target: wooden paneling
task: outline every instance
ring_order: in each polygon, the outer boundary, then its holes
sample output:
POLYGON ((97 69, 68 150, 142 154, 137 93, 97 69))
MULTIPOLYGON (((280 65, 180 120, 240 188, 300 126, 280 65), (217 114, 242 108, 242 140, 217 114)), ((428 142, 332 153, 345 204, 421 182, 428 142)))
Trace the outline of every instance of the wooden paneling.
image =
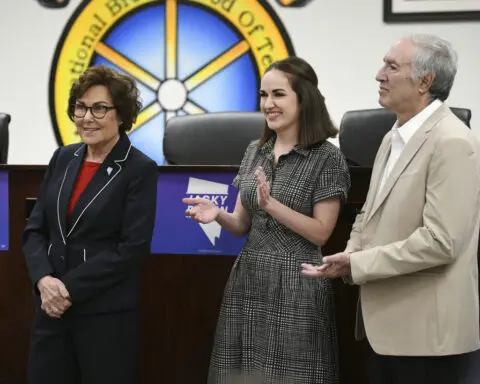
MULTIPOLYGON (((201 384, 206 382, 209 361, 218 312, 225 284, 235 257, 211 255, 151 255, 144 269, 141 293, 142 333, 141 364, 141 383, 201 384)), ((27 215, 27 198, 36 197, 44 173, 45 167, 26 166, 3 166, 9 173, 10 199, 10 250, 0 253, 0 359, 0 384, 25 384, 29 340, 33 311, 31 287, 21 249, 21 238, 27 215)), ((340 351, 341 384, 366 384, 364 344, 356 342, 353 335, 357 292, 357 288, 345 285, 340 281, 335 281, 336 306, 340 351)), ((324 250, 328 254, 343 250, 356 212, 362 206, 368 186, 370 174, 369 169, 352 169, 352 187, 348 202, 344 207, 336 228, 324 250)), ((210 171, 215 168, 204 168, 210 171)))

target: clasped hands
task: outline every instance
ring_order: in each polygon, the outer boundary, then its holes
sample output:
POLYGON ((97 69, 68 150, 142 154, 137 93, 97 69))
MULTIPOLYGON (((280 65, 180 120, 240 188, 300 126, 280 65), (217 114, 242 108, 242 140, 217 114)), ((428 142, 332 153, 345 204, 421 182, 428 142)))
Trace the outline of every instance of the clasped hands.
POLYGON ((257 202, 260 209, 265 209, 268 205, 273 199, 271 196, 271 184, 267 181, 265 173, 262 167, 260 165, 255 171, 254 176, 255 174, 257 185, 257 202))
POLYGON ((37 286, 39 290, 41 298, 41 309, 49 316, 55 318, 60 318, 66 311, 72 305, 70 295, 62 281, 51 276, 44 276, 38 281, 37 286))
MULTIPOLYGON (((220 208, 216 204, 209 200, 204 198, 185 198, 181 201, 189 206, 185 212, 185 215, 202 224, 207 224, 215 220, 220 212, 220 208)), ((270 193, 270 183, 267 181, 265 173, 262 167, 258 167, 254 173, 257 183, 257 201, 260 208, 264 210, 273 199, 270 193)))
POLYGON ((322 259, 323 263, 321 266, 314 266, 314 265, 305 263, 301 264, 302 269, 301 272, 303 275, 316 278, 324 277, 331 278, 335 278, 347 276, 351 275, 350 258, 350 253, 345 252, 341 252, 328 256, 327 256, 322 259))

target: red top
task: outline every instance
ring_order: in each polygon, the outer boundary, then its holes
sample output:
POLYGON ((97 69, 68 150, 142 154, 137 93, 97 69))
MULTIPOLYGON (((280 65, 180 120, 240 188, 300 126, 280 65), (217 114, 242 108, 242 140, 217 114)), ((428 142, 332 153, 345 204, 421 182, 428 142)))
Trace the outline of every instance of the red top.
POLYGON ((72 213, 75 205, 79 197, 98 169, 102 163, 99 163, 84 161, 82 165, 80 170, 72 192, 69 203, 67 213, 67 219, 69 220, 72 213))

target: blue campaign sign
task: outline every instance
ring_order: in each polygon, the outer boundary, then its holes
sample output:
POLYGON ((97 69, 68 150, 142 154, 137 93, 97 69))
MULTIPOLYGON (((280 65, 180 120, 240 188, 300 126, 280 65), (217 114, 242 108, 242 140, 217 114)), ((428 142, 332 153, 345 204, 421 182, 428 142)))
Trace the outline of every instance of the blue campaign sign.
POLYGON ((193 171, 164 172, 159 174, 158 185, 156 220, 151 249, 152 254, 203 254, 238 255, 246 238, 240 238, 224 230, 218 223, 200 224, 185 215, 185 210, 189 207, 181 201, 186 197, 203 197, 211 200, 221 208, 229 212, 233 212, 238 192, 231 183, 237 171, 218 171, 213 172, 193 171))
POLYGON ((9 247, 9 217, 8 213, 9 207, 8 181, 8 172, 0 172, 0 251, 7 251, 9 247))

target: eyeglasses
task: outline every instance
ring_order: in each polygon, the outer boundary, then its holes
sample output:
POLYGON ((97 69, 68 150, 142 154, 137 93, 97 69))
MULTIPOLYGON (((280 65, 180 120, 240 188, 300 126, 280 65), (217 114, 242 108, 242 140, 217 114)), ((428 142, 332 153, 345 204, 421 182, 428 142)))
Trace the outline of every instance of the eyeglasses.
POLYGON ((95 104, 89 107, 83 104, 75 104, 73 112, 73 115, 78 118, 83 118, 86 114, 89 109, 94 118, 100 119, 104 118, 108 111, 115 109, 115 107, 113 106, 108 106, 100 104, 95 104))

